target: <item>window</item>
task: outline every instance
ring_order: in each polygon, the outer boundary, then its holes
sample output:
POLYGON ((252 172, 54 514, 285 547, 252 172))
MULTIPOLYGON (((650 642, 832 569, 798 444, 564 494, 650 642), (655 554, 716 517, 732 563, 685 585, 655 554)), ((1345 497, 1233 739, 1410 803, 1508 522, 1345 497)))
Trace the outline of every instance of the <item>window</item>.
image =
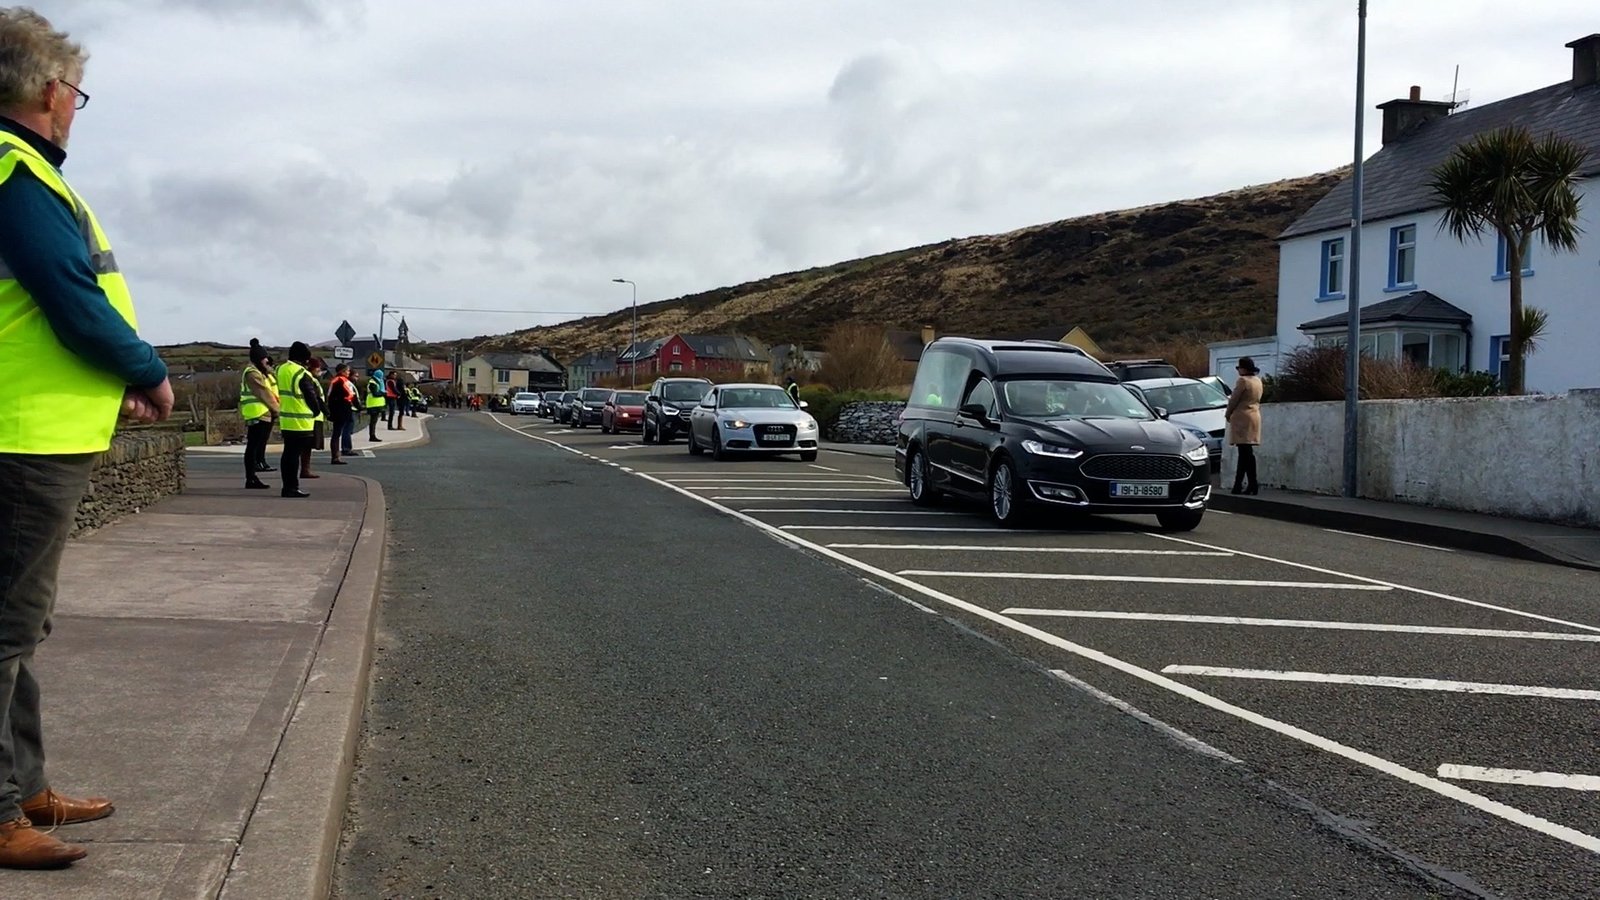
POLYGON ((1432 337, 1432 343, 1429 364, 1432 368, 1445 370, 1454 373, 1462 371, 1465 366, 1465 343, 1463 334, 1451 333, 1434 333, 1432 337))
POLYGON ((1392 228, 1390 232, 1390 251, 1389 255, 1388 290, 1405 290, 1415 288, 1416 239, 1417 233, 1415 223, 1392 228))
MULTIPOLYGON (((1509 278, 1508 261, 1508 247, 1504 237, 1500 236, 1497 240, 1495 280, 1504 280, 1509 278)), ((1526 277, 1533 276, 1532 260, 1536 241, 1529 241, 1526 258, 1522 260, 1522 275, 1526 277)))
POLYGON ((1490 370, 1498 380, 1503 383, 1510 370, 1510 347, 1509 334, 1492 336, 1490 344, 1490 370))
POLYGON ((670 363, 669 370, 673 372, 679 372, 683 371, 683 364, 677 360, 670 363))
POLYGON ((1344 298, 1344 264, 1345 238, 1337 238, 1322 242, 1320 288, 1319 299, 1325 300, 1340 299, 1344 298))
POLYGON ((990 419, 998 419, 997 399, 992 382, 980 376, 968 394, 964 405, 976 404, 984 407, 990 419))
POLYGON ((510 376, 511 374, 509 370, 496 370, 495 373, 496 382, 499 384, 506 384, 510 383, 510 376))
POLYGON ((971 368, 971 363, 966 357, 953 351, 936 349, 925 353, 919 363, 909 402, 913 405, 943 409, 955 409, 971 368))
POLYGON ((681 355, 681 345, 677 345, 675 344, 672 349, 672 355, 677 356, 681 355))
POLYGON ((467 371, 468 377, 476 377, 476 367, 468 367, 467 371))
POLYGON ((466 385, 466 389, 469 394, 477 393, 477 387, 475 383, 470 382, 466 385))

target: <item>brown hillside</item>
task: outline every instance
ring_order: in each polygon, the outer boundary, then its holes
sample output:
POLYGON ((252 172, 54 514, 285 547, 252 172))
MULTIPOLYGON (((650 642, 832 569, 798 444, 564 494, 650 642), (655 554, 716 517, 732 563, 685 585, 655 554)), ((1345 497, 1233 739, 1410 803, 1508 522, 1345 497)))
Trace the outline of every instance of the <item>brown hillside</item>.
MULTIPOLYGON (((678 332, 747 334, 769 343, 820 344, 833 327, 844 322, 867 322, 905 328, 933 325, 943 332, 988 335, 1081 325, 1108 350, 1133 350, 1180 338, 1212 340, 1273 332, 1278 256, 1274 237, 1336 184, 1344 173, 1336 171, 1191 200, 1087 216, 998 235, 958 239, 639 306, 640 339, 678 332)), ((629 310, 487 339, 483 349, 543 346, 566 358, 595 349, 624 346, 629 336, 629 310)))

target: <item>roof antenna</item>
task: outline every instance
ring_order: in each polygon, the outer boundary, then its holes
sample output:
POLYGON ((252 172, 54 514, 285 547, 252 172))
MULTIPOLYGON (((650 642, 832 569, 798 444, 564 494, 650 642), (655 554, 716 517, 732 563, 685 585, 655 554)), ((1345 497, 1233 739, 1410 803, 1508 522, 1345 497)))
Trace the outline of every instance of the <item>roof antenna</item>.
POLYGON ((1470 100, 1470 91, 1466 92, 1464 96, 1459 89, 1459 82, 1460 64, 1455 65, 1455 73, 1452 86, 1452 91, 1449 100, 1452 112, 1457 110, 1467 105, 1470 100))

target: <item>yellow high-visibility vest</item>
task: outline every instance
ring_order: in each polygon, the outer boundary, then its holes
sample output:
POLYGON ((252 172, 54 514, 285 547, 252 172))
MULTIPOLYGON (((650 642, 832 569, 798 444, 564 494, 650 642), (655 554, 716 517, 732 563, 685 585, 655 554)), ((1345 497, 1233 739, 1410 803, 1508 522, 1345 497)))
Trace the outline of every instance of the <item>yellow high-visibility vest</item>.
POLYGON ((369 410, 386 408, 387 402, 385 388, 380 380, 369 377, 366 386, 367 393, 366 406, 369 410))
MULTIPOLYGON (((19 283, 4 262, 0 260, 0 452, 27 454, 70 454, 100 452, 109 447, 127 386, 117 376, 94 366, 63 346, 33 297, 19 283)), ((21 138, 0 130, 0 184, 5 182, 23 167, 64 200, 79 225, 100 287, 112 307, 131 327, 138 328, 132 299, 105 234, 88 205, 76 194, 54 166, 21 138)))
POLYGON ((315 417, 300 390, 299 380, 309 374, 303 366, 293 361, 286 361, 279 366, 276 374, 280 408, 279 429, 284 432, 310 432, 314 430, 315 417))
MULTIPOLYGON (((241 382, 238 408, 245 423, 268 417, 271 412, 269 407, 257 397, 250 386, 249 373, 253 366, 241 372, 241 382)), ((266 382, 269 390, 273 387, 273 383, 270 379, 266 382)))

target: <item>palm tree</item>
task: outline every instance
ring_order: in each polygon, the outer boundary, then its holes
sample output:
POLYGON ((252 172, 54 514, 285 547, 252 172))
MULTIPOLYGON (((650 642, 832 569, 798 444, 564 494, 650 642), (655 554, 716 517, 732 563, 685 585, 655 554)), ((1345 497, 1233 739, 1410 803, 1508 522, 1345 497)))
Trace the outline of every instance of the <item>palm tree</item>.
POLYGON ((1538 140, 1524 127, 1511 126, 1481 134, 1454 149, 1449 158, 1434 169, 1430 186, 1444 207, 1440 228, 1463 243, 1493 230, 1505 243, 1509 290, 1510 362, 1506 392, 1519 395, 1525 390, 1524 363, 1530 337, 1524 325, 1522 271, 1533 237, 1538 236, 1548 248, 1556 252, 1577 250, 1579 205, 1575 184, 1588 156, 1584 147, 1552 134, 1538 140))

